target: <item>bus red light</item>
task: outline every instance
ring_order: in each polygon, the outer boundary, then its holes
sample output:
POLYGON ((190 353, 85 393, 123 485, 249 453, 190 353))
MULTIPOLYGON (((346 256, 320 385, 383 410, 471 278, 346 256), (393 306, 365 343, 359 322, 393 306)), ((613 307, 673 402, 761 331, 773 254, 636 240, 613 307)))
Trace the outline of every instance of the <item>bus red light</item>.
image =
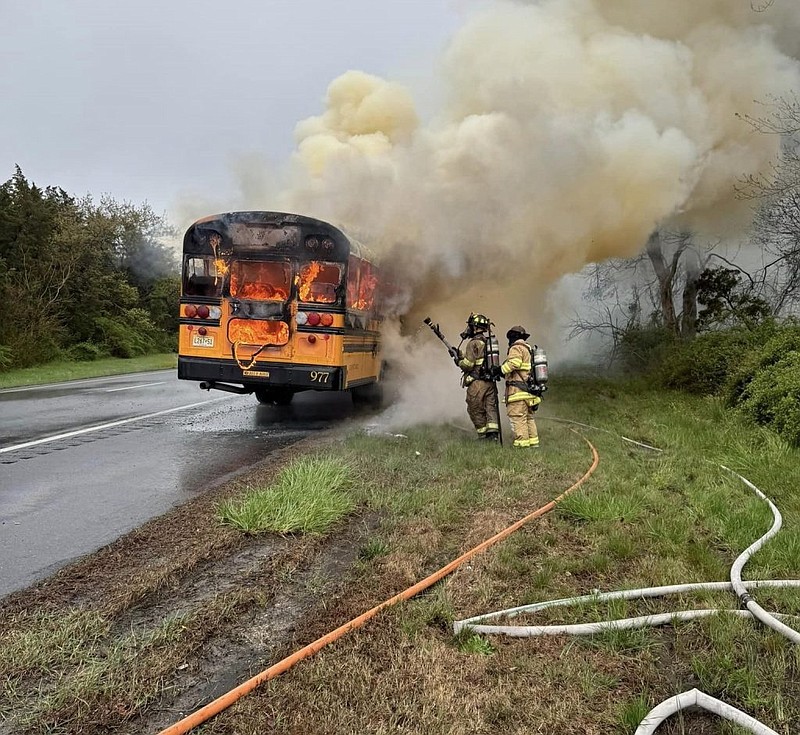
POLYGON ((323 313, 320 318, 320 324, 326 327, 331 326, 333 322, 333 315, 329 313, 323 313))
POLYGON ((202 305, 197 307, 197 317, 203 319, 208 319, 210 312, 208 306, 202 305))
POLYGON ((314 344, 316 342, 317 338, 315 335, 311 334, 312 335, 308 335, 307 339, 310 344, 314 344))
POLYGON ((321 318, 319 313, 315 312, 309 312, 307 319, 307 324, 311 326, 316 326, 320 324, 321 318))
POLYGON ((197 312, 197 308, 193 305, 189 304, 184 307, 184 313, 186 317, 192 318, 196 316, 197 312))
POLYGON ((201 327, 198 328, 198 334, 202 335, 200 336, 204 336, 207 334, 207 330, 206 328, 201 326, 201 327))

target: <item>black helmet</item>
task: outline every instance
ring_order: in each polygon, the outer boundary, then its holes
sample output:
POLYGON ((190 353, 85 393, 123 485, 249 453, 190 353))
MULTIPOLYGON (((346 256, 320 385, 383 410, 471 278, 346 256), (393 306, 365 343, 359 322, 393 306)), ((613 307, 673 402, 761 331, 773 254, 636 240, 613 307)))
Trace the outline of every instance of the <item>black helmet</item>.
POLYGON ((531 336, 524 327, 520 325, 515 325, 510 328, 506 334, 506 336, 509 341, 516 341, 516 339, 527 339, 531 336))

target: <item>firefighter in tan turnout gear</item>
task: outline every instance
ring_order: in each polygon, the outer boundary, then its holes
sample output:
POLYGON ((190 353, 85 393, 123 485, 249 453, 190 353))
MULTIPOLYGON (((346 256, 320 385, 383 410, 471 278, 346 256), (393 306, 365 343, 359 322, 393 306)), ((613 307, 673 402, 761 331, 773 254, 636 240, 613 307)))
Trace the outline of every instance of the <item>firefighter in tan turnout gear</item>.
POLYGON ((507 333, 509 344, 508 354, 500 369, 506 381, 505 402, 514 437, 513 447, 539 447, 539 439, 534 414, 541 402, 541 397, 533 393, 529 383, 529 377, 533 368, 532 361, 533 350, 526 341, 530 335, 522 325, 512 326, 507 333))
POLYGON ((468 340, 464 349, 454 356, 457 365, 463 372, 462 384, 466 387, 466 401, 468 414, 480 438, 495 441, 499 439, 499 410, 496 387, 487 360, 487 345, 490 322, 486 316, 479 314, 472 314, 467 321, 467 329, 461 336, 468 340))

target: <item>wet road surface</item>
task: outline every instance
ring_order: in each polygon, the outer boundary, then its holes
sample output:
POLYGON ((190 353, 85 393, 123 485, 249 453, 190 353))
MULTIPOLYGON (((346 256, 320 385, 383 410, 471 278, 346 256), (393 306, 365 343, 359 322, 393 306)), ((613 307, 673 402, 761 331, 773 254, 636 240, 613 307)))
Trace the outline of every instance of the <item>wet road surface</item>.
POLYGON ((174 371, 158 371, 29 388, 0 391, 0 597, 48 576, 79 556, 89 553, 255 463, 273 451, 355 415, 349 395, 307 392, 297 396, 290 407, 260 406, 254 397, 200 391, 195 383, 177 380, 174 371))

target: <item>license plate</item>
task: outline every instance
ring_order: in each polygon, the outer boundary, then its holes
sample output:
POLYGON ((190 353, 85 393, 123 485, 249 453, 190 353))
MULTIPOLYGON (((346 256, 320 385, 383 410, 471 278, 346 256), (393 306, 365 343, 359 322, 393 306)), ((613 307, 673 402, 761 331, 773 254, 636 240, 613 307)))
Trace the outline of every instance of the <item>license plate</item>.
POLYGON ((192 340, 192 346, 197 347, 210 348, 214 347, 214 336, 209 336, 193 335, 192 340))

